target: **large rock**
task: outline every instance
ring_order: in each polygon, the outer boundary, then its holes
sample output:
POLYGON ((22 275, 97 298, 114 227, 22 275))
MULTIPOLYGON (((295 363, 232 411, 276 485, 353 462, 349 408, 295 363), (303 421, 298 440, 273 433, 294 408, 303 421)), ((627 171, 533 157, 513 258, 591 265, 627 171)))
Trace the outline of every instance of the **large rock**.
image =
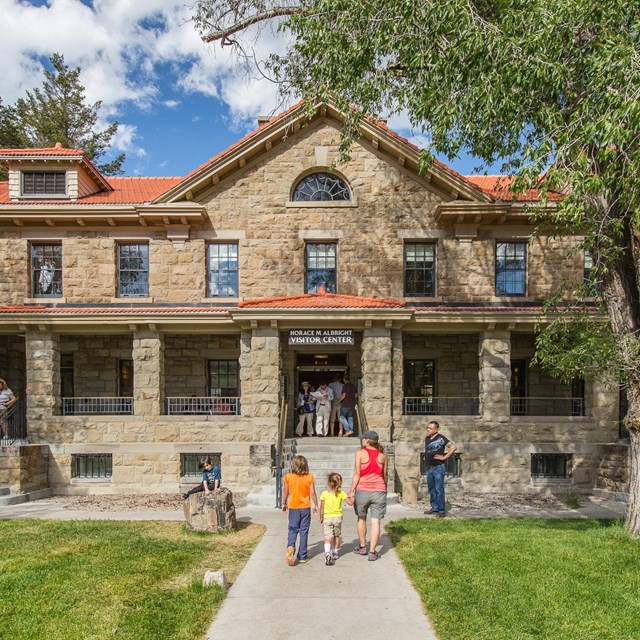
POLYGON ((225 487, 206 496, 203 492, 193 494, 184 500, 183 509, 186 522, 189 529, 196 531, 205 531, 213 533, 236 530, 236 515, 232 492, 225 487))

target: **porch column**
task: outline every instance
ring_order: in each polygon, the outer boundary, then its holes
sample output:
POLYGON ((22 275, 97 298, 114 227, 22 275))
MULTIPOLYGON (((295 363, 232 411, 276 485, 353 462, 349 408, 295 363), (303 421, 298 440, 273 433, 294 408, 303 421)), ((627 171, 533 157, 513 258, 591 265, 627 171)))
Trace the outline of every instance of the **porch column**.
POLYGON ((511 348, 510 331, 489 331, 480 334, 479 341, 479 391, 480 413, 484 418, 504 422, 509 420, 510 414, 511 368, 511 348))
MULTIPOLYGON (((55 415, 59 415, 61 410, 60 355, 60 344, 59 335, 51 332, 28 331, 25 336, 26 366, 26 373, 27 421, 28 427, 36 432, 41 431, 47 426, 41 423, 55 415)), ((11 387, 11 379, 7 382, 11 387)))
POLYGON ((402 330, 398 329, 391 330, 392 352, 392 414, 395 418, 403 415, 404 411, 404 394, 403 381, 404 365, 403 342, 403 335, 402 330))
POLYGON ((160 332, 148 330, 149 331, 136 331, 133 335, 133 348, 132 352, 134 375, 134 415, 157 416, 163 414, 164 394, 164 337, 160 332))
POLYGON ((362 367, 363 405, 369 428, 378 432, 380 439, 384 442, 390 442, 391 438, 393 398, 393 343, 390 329, 369 328, 364 330, 362 342, 362 367))
POLYGON ((254 419, 254 439, 271 442, 277 433, 279 406, 280 374, 280 336, 277 328, 257 328, 242 332, 241 339, 240 373, 241 391, 242 415, 254 419))

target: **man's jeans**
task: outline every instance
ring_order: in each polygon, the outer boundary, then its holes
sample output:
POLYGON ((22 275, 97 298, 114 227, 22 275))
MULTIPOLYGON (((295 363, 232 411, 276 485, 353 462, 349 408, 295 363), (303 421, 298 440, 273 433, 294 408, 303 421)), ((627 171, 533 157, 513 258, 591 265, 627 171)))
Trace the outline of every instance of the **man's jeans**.
POLYGON ((311 521, 311 511, 309 507, 305 509, 288 509, 288 541, 287 546, 295 548, 296 544, 296 539, 299 533, 300 539, 297 557, 300 560, 307 558, 308 537, 311 521))
POLYGON ((426 477, 430 498, 431 509, 445 514, 445 490, 444 486, 445 470, 445 464, 440 464, 428 468, 426 472, 426 477))
POLYGON ((355 407, 346 407, 342 406, 340 410, 340 421, 346 432, 353 432, 354 428, 355 407))

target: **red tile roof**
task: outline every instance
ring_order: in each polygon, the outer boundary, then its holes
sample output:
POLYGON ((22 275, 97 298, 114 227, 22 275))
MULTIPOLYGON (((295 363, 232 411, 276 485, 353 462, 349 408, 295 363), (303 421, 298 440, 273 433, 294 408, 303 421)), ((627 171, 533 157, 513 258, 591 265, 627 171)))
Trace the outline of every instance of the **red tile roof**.
POLYGON ((55 157, 62 156, 71 156, 84 157, 85 155, 84 150, 70 149, 56 146, 51 148, 14 148, 0 149, 0 157, 5 156, 17 157, 24 156, 55 157))
MULTIPOLYGON (((541 192, 537 189, 530 189, 526 191, 515 194, 511 191, 511 186, 515 180, 515 176, 495 175, 481 175, 475 176, 472 175, 464 177, 470 182, 496 200, 507 201, 530 202, 536 202, 541 200, 541 192)), ((549 201, 556 201, 561 199, 562 195, 551 191, 548 195, 549 201)))
POLYGON ((25 205, 31 205, 36 204, 46 206, 65 204, 77 205, 96 204, 140 204, 151 201, 180 182, 183 178, 177 177, 112 177, 108 179, 114 191, 103 191, 79 198, 74 201, 63 200, 44 202, 40 200, 27 201, 22 199, 17 202, 9 200, 8 182, 0 182, 0 204, 25 205))
POLYGON ((77 315, 90 314, 95 315, 106 314, 113 315, 136 314, 161 314, 165 315, 191 313, 220 313, 227 312, 235 308, 233 307, 186 307, 182 308, 178 307, 50 307, 30 305, 17 305, 13 306, 0 306, 0 314, 49 314, 58 315, 62 314, 77 315))
POLYGON ((329 309, 342 308, 404 308, 406 304, 402 301, 356 296, 325 293, 304 294, 292 296, 274 297, 243 301, 238 303, 238 307, 242 309, 292 309, 325 308, 329 309))

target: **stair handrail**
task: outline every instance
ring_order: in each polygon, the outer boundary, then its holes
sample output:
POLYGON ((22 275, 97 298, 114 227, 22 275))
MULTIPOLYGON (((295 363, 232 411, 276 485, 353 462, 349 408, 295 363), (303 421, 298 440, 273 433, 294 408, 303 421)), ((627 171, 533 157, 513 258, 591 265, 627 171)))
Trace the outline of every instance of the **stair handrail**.
POLYGON ((368 430, 368 427, 365 413, 360 398, 358 398, 355 408, 356 419, 358 430, 357 436, 360 436, 366 431, 368 430))
POLYGON ((22 402, 17 396, 7 408, 0 412, 0 442, 4 446, 11 445, 20 439, 26 439, 26 422, 22 402))
POLYGON ((275 455, 276 500, 276 508, 282 508, 282 488, 284 461, 284 444, 286 432, 286 428, 288 413, 288 404, 283 396, 281 399, 279 415, 279 421, 275 455))

